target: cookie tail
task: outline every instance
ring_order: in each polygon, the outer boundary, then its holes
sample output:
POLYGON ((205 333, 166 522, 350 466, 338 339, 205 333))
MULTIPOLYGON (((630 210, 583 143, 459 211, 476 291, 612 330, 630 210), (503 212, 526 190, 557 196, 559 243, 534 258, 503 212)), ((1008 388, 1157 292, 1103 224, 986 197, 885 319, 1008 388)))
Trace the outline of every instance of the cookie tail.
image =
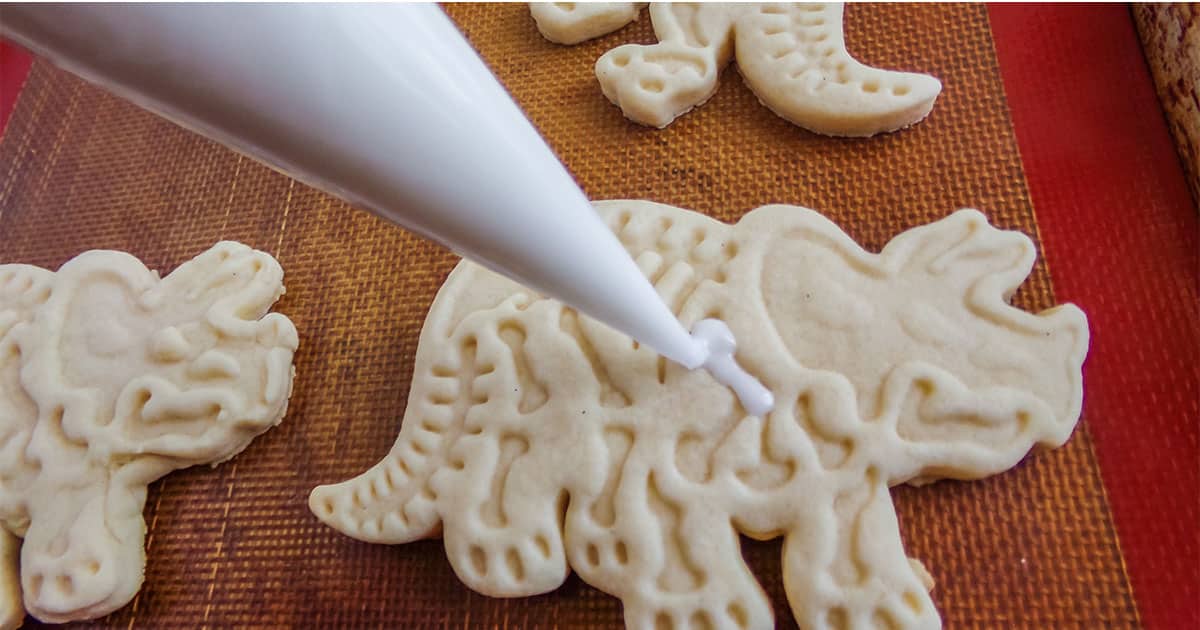
POLYGON ((430 470, 415 470, 402 454, 410 449, 403 432, 390 454, 378 463, 360 475, 341 483, 319 486, 310 493, 309 508, 325 524, 353 538, 372 543, 399 544, 433 536, 439 532, 441 523, 435 508, 435 496, 429 486, 430 470))

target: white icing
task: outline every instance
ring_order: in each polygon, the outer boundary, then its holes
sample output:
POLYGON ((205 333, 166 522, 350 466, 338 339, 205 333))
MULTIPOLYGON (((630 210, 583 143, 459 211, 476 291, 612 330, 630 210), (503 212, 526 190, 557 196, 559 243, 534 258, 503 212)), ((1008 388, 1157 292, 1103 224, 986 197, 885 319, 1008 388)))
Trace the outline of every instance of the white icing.
POLYGON ((706 319, 697 323, 692 330, 692 337, 703 350, 706 357, 700 367, 704 368, 720 383, 732 389, 738 397, 744 409, 751 415, 762 417, 771 411, 774 405, 773 394, 763 384, 739 365, 734 356, 736 349, 736 340, 731 330, 724 322, 714 319, 706 319))

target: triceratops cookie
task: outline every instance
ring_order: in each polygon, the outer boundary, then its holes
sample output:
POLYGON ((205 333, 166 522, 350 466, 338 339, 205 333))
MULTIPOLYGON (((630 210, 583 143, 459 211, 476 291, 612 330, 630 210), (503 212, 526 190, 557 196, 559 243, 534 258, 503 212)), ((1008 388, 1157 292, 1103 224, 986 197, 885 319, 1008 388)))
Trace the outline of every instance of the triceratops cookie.
POLYGON ((4 549, 20 548, 18 590, 16 562, 9 562, 0 576, 0 613, 6 628, 20 623, 24 608, 42 621, 61 622, 102 616, 126 604, 140 588, 145 564, 143 507, 149 483, 175 469, 223 461, 244 449, 252 439, 279 422, 285 412, 293 378, 292 357, 298 343, 297 331, 285 316, 267 311, 283 292, 281 267, 271 256, 234 242, 221 242, 162 279, 131 255, 113 251, 89 251, 69 261, 56 273, 24 265, 0 265, 0 520, 4 549))
MULTIPOLYGON (((762 103, 780 116, 811 131, 832 136, 869 136, 910 126, 928 116, 941 89, 940 81, 929 75, 888 71, 867 66, 853 59, 845 48, 842 3, 794 3, 772 4, 732 3, 651 3, 649 11, 658 43, 653 45, 623 45, 604 54, 596 63, 596 73, 605 96, 635 122, 661 128, 710 98, 717 89, 719 73, 734 57, 746 82, 762 103)), ((632 3, 532 3, 531 12, 541 33, 552 42, 571 44, 611 32, 635 19, 642 5, 632 3)))
POLYGON ((686 327, 709 317, 727 322, 739 342, 737 361, 771 390, 777 405, 764 418, 747 414, 734 394, 703 371, 688 371, 588 318, 469 262, 460 263, 437 295, 420 337, 412 385, 399 437, 388 457, 357 478, 313 490, 309 506, 322 521, 350 536, 369 542, 401 543, 442 534, 453 570, 469 587, 491 596, 527 596, 555 589, 572 568, 588 583, 621 599, 629 628, 773 628, 771 606, 740 555, 738 533, 761 539, 785 536, 784 584, 795 618, 804 628, 885 626, 930 629, 941 624, 928 593, 929 575, 905 555, 887 487, 908 481, 981 478, 1014 466, 1034 445, 1059 446, 1069 437, 1081 411, 1081 367, 1089 342, 1084 314, 1069 304, 1035 315, 1011 307, 1007 300, 1032 269, 1036 249, 1025 235, 994 229, 977 211, 965 210, 898 236, 879 254, 866 253, 832 223, 808 209, 786 206, 759 207, 733 227, 689 211, 646 202, 611 201, 596 206, 686 327))

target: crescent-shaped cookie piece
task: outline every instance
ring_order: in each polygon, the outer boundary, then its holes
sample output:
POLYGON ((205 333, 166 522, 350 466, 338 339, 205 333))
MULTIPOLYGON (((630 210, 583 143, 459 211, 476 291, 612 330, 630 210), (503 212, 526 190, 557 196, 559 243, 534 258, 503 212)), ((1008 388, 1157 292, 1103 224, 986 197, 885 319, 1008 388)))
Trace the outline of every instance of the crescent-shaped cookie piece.
POLYGON ((930 75, 884 70, 867 66, 856 60, 847 51, 843 31, 843 4, 780 4, 762 6, 741 16, 736 27, 736 54, 739 70, 762 103, 780 116, 811 131, 830 136, 865 137, 910 126, 927 117, 941 89, 941 81, 930 75))

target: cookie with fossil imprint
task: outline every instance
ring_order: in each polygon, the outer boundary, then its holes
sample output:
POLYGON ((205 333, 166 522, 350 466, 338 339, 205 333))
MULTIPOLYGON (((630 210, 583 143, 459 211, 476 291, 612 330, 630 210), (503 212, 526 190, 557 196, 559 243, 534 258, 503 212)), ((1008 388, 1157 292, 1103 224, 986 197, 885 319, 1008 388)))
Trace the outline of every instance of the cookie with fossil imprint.
POLYGON ((8 563, 0 569, 0 616, 6 628, 20 623, 26 610, 41 621, 63 622, 100 617, 127 604, 141 587, 145 563, 143 510, 148 484, 175 469, 227 460, 284 417, 293 379, 292 357, 299 340, 290 319, 267 311, 283 292, 282 269, 271 256, 235 242, 220 242, 162 279, 129 253, 90 250, 65 263, 57 272, 16 264, 0 265, 0 520, 8 563))
POLYGON ((649 202, 608 200, 595 206, 685 326, 710 318, 724 321, 737 337, 737 362, 772 391, 776 407, 762 418, 745 412, 735 395, 702 370, 689 371, 589 318, 469 262, 459 263, 435 298, 419 340, 414 375, 399 437, 388 456, 360 476, 313 490, 309 506, 322 522, 362 541, 395 544, 441 535, 454 572, 471 588, 491 596, 527 596, 554 590, 572 569, 588 583, 621 599, 628 627, 773 628, 772 607, 740 555, 739 534, 759 539, 785 537, 783 567, 787 598, 801 628, 862 627, 883 621, 904 628, 936 628, 941 622, 929 596, 930 575, 904 552, 888 488, 898 483, 986 477, 1016 465, 1034 446, 1057 447, 1068 439, 1079 417, 1088 328, 1082 312, 1068 304, 1035 315, 1010 306, 1008 299, 1032 269, 1036 250, 1028 236, 991 227, 981 213, 968 209, 900 234, 878 254, 866 252, 831 222, 811 210, 790 206, 762 206, 731 226, 693 212, 649 202))

